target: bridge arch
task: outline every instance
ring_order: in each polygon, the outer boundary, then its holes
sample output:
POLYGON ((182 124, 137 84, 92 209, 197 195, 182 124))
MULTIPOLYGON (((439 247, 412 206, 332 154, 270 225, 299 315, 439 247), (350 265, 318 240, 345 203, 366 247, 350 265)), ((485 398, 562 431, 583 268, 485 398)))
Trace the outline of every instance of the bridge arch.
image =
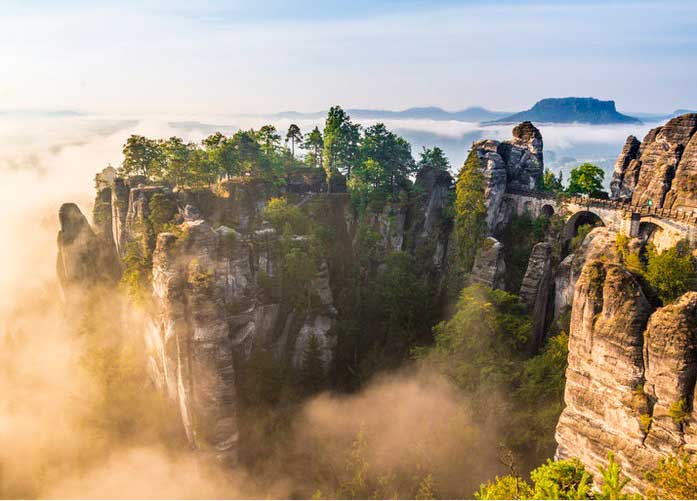
POLYGON ((563 241, 563 253, 568 255, 571 240, 579 234, 579 228, 584 225, 589 225, 594 227, 601 226, 605 226, 605 223, 597 213, 589 210, 580 210, 569 217, 566 222, 562 231, 563 241))
POLYGON ((555 214, 555 212, 554 207, 550 204, 545 204, 541 207, 540 212, 540 216, 549 217, 550 217, 555 214))
POLYGON ((655 245, 659 252, 675 245, 679 241, 686 237, 686 235, 670 225, 669 223, 659 218, 651 216, 645 216, 640 219, 638 229, 638 237, 655 245))

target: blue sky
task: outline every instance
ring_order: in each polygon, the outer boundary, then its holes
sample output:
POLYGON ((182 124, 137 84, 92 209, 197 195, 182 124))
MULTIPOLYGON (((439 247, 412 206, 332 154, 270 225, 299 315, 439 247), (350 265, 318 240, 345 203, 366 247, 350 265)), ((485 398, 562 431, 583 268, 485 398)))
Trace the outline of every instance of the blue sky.
POLYGON ((205 1, 88 2, 83 0, 21 1, 5 1, 0 19, 0 56, 4 69, 0 84, 0 109, 72 109, 108 113, 241 113, 323 109, 337 102, 347 107, 401 108, 431 104, 453 110, 476 104, 499 110, 521 110, 542 97, 578 95, 616 100, 619 108, 626 111, 671 111, 676 108, 697 108, 697 1, 574 2, 394 1, 383 0, 323 1, 205 1))

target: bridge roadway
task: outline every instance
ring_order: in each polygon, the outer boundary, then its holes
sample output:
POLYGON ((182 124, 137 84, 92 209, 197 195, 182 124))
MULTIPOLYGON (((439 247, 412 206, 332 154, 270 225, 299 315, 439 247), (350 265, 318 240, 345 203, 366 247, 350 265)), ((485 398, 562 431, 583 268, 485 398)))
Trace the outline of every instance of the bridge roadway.
POLYGON ((561 214, 566 222, 564 233, 565 238, 573 237, 579 224, 586 223, 590 213, 599 219, 603 225, 613 230, 634 237, 652 234, 652 239, 659 250, 672 246, 681 239, 687 239, 692 246, 697 245, 697 212, 634 205, 614 200, 575 196, 558 198, 552 194, 534 191, 518 191, 508 190, 503 197, 502 208, 506 206, 519 215, 526 213, 536 218, 542 215, 561 214))

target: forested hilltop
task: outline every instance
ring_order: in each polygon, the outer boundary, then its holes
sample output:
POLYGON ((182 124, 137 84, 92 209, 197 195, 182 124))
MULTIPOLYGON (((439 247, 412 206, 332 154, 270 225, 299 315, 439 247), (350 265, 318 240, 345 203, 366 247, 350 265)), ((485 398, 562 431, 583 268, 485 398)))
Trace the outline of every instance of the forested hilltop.
MULTIPOLYGON (((639 235, 616 233, 589 208, 604 199, 601 168, 586 163, 573 170, 568 184, 544 168, 541 133, 528 121, 514 127, 511 141, 477 141, 454 177, 448 160, 438 147, 423 149, 415 160, 408 142, 381 124, 361 128, 338 106, 330 109, 323 128, 303 132, 293 124, 283 135, 272 126, 207 137, 200 143, 132 136, 124 144, 122 165, 97 174, 93 227, 73 203, 61 207, 58 270, 75 329, 90 340, 84 358, 109 397, 103 403, 103 415, 117 418, 119 430, 140 441, 139 425, 152 410, 143 400, 162 401, 161 420, 180 422, 186 441, 202 456, 251 473, 259 489, 278 477, 289 483, 292 497, 363 498, 550 498, 583 499, 619 498, 632 491, 661 496, 693 495, 694 463, 676 446, 661 460, 648 453, 643 470, 627 460, 623 437, 604 453, 585 456, 582 462, 567 453, 575 444, 567 421, 561 460, 552 462, 558 443, 554 434, 563 408, 578 410, 599 395, 575 402, 564 398, 567 364, 574 362, 589 325, 579 312, 594 300, 596 314, 609 305, 615 265, 645 300, 640 327, 631 308, 622 310, 641 333, 648 317, 669 309, 693 323, 692 296, 697 277, 691 243, 663 238, 656 228, 645 226, 639 235), (139 349, 114 331, 140 332, 146 343, 142 359, 133 355, 139 349), (578 194, 588 197, 587 209, 569 215, 578 194), (136 402, 128 413, 114 411, 122 402, 136 402), (147 395, 132 381, 151 381, 147 395), (681 481, 668 482, 679 470, 681 481)), ((653 389, 636 389, 644 374, 631 381, 636 427, 644 426, 643 437, 651 436, 653 389)), ((682 433, 689 426, 691 402, 678 400, 672 412, 682 433)), ((606 400, 625 399, 624 388, 608 388, 606 400)), ((616 325, 599 334, 622 338, 616 325)), ((568 373, 579 384, 573 364, 568 373)), ((111 428, 112 419, 97 425, 111 428)))

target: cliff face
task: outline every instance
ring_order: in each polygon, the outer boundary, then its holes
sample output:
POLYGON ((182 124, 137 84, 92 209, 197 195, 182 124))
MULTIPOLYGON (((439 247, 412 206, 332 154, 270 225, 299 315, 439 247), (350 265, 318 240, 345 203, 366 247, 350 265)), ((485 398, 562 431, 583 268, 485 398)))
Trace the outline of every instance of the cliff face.
POLYGON ((565 399, 566 406, 559 420, 556 433, 559 458, 578 457, 597 474, 597 465, 605 463, 608 450, 614 452, 636 490, 645 490, 647 486, 644 474, 656 466, 659 459, 667 453, 676 453, 682 445, 690 452, 695 452, 695 433, 691 426, 676 421, 670 414, 670 408, 680 402, 691 402, 694 394, 697 365, 695 338, 697 334, 697 293, 687 293, 675 303, 654 311, 636 279, 620 265, 591 261, 585 265, 576 285, 573 302, 565 399))
POLYGON ((474 143, 472 148, 477 154, 486 176, 486 190, 485 194, 487 209, 487 225, 490 234, 498 231, 508 222, 512 209, 502 205, 504 193, 508 190, 535 190, 543 176, 543 143, 541 133, 531 122, 524 122, 513 128, 513 139, 508 141, 483 140, 474 143))
POLYGON ((672 119, 663 126, 652 129, 640 144, 633 136, 629 137, 617 161, 611 184, 611 191, 614 198, 630 201, 636 205, 646 205, 650 200, 654 207, 691 211, 697 208, 697 114, 690 113, 672 119))
POLYGON ((261 352, 297 373, 312 337, 317 341, 324 370, 330 370, 337 340, 334 331, 338 312, 335 299, 340 292, 341 275, 353 258, 358 225, 367 226, 378 235, 376 265, 394 251, 426 254, 429 261, 427 281, 443 282, 448 231, 443 222, 452 182, 449 173, 424 168, 417 176, 418 191, 409 200, 356 214, 347 193, 330 193, 309 173, 293 173, 283 189, 250 180, 226 181, 208 189, 174 191, 166 185, 153 185, 143 178, 120 179, 107 170, 98 176, 94 230, 74 203, 61 207, 58 270, 66 295, 75 290, 82 295, 96 283, 112 291, 122 273, 121 256, 127 268, 137 262, 151 278, 142 294, 147 319, 142 327, 148 353, 148 370, 154 383, 178 405, 186 434, 192 445, 227 463, 234 463, 239 452, 238 407, 238 374, 254 354, 261 352), (269 199, 282 195, 315 223, 332 229, 332 238, 318 260, 306 259, 313 266, 301 307, 283 285, 284 245, 305 243, 310 236, 279 234, 262 216, 269 199))

